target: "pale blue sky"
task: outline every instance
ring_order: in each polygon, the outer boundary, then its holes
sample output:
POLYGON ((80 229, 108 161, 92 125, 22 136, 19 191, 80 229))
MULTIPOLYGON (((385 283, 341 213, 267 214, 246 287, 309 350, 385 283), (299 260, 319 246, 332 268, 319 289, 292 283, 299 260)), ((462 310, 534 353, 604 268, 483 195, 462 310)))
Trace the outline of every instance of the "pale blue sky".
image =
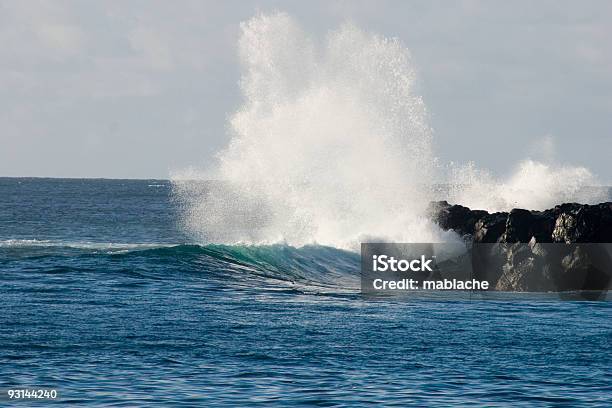
POLYGON ((307 30, 321 36, 348 19, 364 29, 397 37, 410 49, 420 77, 419 88, 430 111, 437 153, 443 161, 473 161, 502 175, 523 157, 537 151, 539 140, 554 141, 557 161, 586 166, 607 183, 612 181, 612 2, 606 1, 282 1, 0 1, 0 176, 167 178, 171 170, 206 164, 212 155, 227 144, 226 117, 240 105, 236 43, 240 23, 260 11, 286 10, 307 30))

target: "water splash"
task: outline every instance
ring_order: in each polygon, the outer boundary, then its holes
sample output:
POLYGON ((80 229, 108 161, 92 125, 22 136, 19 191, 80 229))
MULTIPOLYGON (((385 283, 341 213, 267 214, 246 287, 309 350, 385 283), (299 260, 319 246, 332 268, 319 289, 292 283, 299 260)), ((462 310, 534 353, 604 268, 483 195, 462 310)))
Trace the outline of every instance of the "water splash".
POLYGON ((576 202, 592 204, 604 201, 608 198, 604 189, 599 187, 599 181, 587 168, 576 166, 564 165, 552 162, 548 163, 527 159, 518 164, 510 176, 503 178, 496 178, 488 171, 477 168, 473 162, 463 166, 453 166, 450 177, 452 188, 448 195, 450 201, 464 205, 474 209, 484 209, 490 212, 501 211, 508 211, 514 208, 524 208, 534 210, 542 210, 551 208, 558 204, 568 202, 576 202))
MULTIPOLYGON (((240 109, 231 116, 229 123, 231 139, 229 146, 219 154, 215 174, 222 182, 201 182, 208 177, 190 175, 174 177, 174 194, 183 210, 183 223, 186 229, 203 242, 232 243, 265 243, 284 242, 294 245, 314 243, 354 249, 357 242, 372 239, 384 239, 402 242, 435 242, 453 240, 457 237, 442 232, 424 217, 424 210, 433 197, 429 189, 438 170, 432 146, 432 134, 423 100, 415 91, 416 75, 407 49, 396 39, 384 38, 347 24, 329 33, 323 41, 316 42, 286 13, 257 16, 242 24, 239 50, 243 73, 241 84, 244 101, 240 109)), ((453 167, 448 183, 452 185, 447 198, 454 202, 489 210, 507 210, 514 207, 542 208, 573 199, 583 185, 596 182, 587 169, 525 161, 519 165, 517 172, 506 180, 498 180, 473 164, 453 167)))
POLYGON ((430 131, 423 99, 414 92, 415 74, 407 49, 396 39, 388 39, 367 33, 348 23, 329 33, 322 44, 315 43, 286 13, 258 16, 243 24, 239 47, 244 73, 241 83, 245 103, 230 119, 232 138, 228 148, 219 155, 219 176, 226 183, 215 186, 186 182, 174 183, 186 210, 185 225, 202 239, 225 242, 275 242, 281 240, 298 245, 311 242, 345 247, 367 235, 402 240, 435 240, 438 233, 420 214, 429 201, 423 181, 430 180, 434 170, 430 131))

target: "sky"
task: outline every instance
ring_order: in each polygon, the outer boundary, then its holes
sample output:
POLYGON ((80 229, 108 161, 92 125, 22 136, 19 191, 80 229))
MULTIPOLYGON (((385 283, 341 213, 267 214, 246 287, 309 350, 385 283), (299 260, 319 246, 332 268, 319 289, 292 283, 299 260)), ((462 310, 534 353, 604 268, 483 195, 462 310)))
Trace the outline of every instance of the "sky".
POLYGON ((368 31, 399 38, 410 51, 419 76, 418 88, 427 106, 434 131, 436 153, 442 161, 473 161, 503 176, 520 160, 553 150, 556 161, 590 168, 603 182, 612 183, 612 3, 608 1, 224 1, 0 1, 0 176, 143 178, 167 178, 171 172, 191 166, 206 166, 228 142, 227 117, 241 106, 237 49, 240 23, 260 12, 287 11, 309 32, 321 36, 348 20, 368 31))

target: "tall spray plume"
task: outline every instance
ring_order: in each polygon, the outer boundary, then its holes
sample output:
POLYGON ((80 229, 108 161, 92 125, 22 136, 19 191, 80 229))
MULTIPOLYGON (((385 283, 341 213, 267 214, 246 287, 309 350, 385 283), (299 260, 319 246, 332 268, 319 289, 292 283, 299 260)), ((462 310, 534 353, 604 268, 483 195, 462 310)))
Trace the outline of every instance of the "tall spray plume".
POLYGON ((244 98, 243 106, 230 118, 231 140, 229 147, 219 155, 218 177, 223 183, 207 184, 175 180, 175 191, 185 210, 185 226, 205 241, 262 243, 283 241, 295 245, 313 242, 344 247, 353 245, 360 240, 373 237, 400 240, 436 240, 439 233, 420 216, 429 199, 423 182, 431 179, 433 169, 432 138, 423 101, 414 91, 415 75, 408 51, 398 41, 366 33, 349 23, 329 33, 321 45, 315 42, 286 13, 258 16, 243 24, 239 47, 243 71, 241 86, 244 98))
MULTIPOLYGON (((423 100, 415 91, 416 75, 407 49, 396 39, 384 38, 347 24, 331 32, 320 42, 312 38, 286 13, 257 16, 242 24, 239 51, 243 73, 240 84, 244 103, 229 119, 230 143, 217 157, 215 176, 218 182, 206 182, 193 174, 174 176, 174 195, 183 210, 182 222, 187 230, 202 242, 233 243, 265 243, 284 242, 296 246, 315 243, 355 249, 360 241, 375 239, 403 242, 436 242, 458 239, 451 234, 441 231, 423 215, 432 196, 430 188, 439 170, 432 148, 432 134, 423 100)), ((497 180, 473 164, 453 167, 448 180, 452 185, 448 196, 450 200, 479 208, 500 210, 528 204, 539 207, 553 203, 560 193, 571 195, 583 184, 593 182, 593 176, 585 169, 551 167, 535 162, 523 162, 515 174, 506 180, 497 180), (544 188, 536 196, 530 189, 539 185, 544 188)))

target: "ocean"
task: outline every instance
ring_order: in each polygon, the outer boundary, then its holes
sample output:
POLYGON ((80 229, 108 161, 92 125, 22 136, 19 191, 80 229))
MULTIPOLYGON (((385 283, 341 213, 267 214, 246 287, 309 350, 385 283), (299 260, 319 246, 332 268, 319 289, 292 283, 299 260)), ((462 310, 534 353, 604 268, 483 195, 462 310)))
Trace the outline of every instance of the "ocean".
POLYGON ((173 199, 171 182, 162 180, 123 180, 0 178, 0 405, 11 404, 6 394, 9 389, 55 389, 59 395, 56 400, 14 402, 19 406, 39 405, 76 406, 373 406, 612 406, 612 307, 609 301, 563 301, 553 298, 528 300, 514 293, 501 300, 437 298, 373 298, 360 295, 359 254, 326 246, 308 245, 298 248, 283 244, 258 246, 202 245, 183 230, 178 221, 181 203, 173 199))

